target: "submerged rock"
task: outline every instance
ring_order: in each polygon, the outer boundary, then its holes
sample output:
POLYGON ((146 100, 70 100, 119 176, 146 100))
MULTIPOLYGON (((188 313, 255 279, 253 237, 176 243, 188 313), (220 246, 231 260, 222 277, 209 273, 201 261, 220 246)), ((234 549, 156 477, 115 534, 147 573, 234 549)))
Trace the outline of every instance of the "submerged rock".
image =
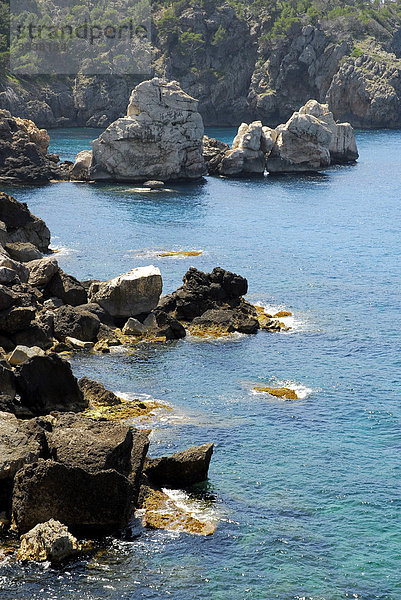
POLYGON ((78 382, 80 388, 83 393, 85 399, 89 404, 105 406, 115 406, 121 404, 121 399, 111 391, 106 389, 102 384, 83 376, 78 382))
POLYGON ((113 123, 92 143, 93 155, 89 174, 90 178, 97 180, 135 181, 157 180, 166 181, 184 179, 195 180, 206 173, 202 153, 202 138, 204 131, 202 119, 197 109, 198 102, 182 90, 176 81, 169 82, 156 78, 142 82, 132 91, 126 117, 118 119, 113 123))
POLYGON ((17 555, 17 560, 26 561, 41 561, 60 562, 78 553, 82 549, 77 539, 69 533, 68 528, 58 521, 51 519, 49 521, 36 525, 32 530, 21 536, 21 543, 17 555))
POLYGON ((264 392, 268 393, 269 395, 281 398, 289 399, 293 400, 294 399, 298 399, 297 393, 293 390, 289 388, 275 388, 264 386, 257 386, 253 388, 255 391, 264 392))

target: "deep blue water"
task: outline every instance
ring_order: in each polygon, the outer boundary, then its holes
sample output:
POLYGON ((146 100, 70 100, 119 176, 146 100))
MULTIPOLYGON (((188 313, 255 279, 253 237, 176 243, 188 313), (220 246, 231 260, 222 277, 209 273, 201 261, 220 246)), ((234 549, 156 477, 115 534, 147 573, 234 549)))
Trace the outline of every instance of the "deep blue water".
MULTIPOLYGON (((119 600, 138 599, 211 600, 345 600, 399 600, 401 596, 401 514, 400 301, 401 131, 370 131, 357 134, 360 159, 355 166, 334 168, 319 176, 283 177, 236 181, 209 178, 202 184, 172 186, 174 191, 146 194, 131 191, 135 186, 62 183, 45 187, 14 189, 14 194, 49 224, 62 268, 80 278, 108 278, 140 265, 155 264, 162 270, 165 293, 176 289, 190 264, 207 271, 218 265, 248 277, 250 301, 293 311, 295 319, 290 333, 241 336, 215 341, 187 339, 170 344, 140 346, 134 354, 77 355, 72 364, 77 375, 93 376, 115 391, 145 395, 169 402, 174 410, 155 427, 150 454, 157 455, 212 440, 217 444, 211 465, 208 491, 214 499, 208 509, 219 516, 217 532, 208 538, 150 530, 131 542, 115 542, 104 555, 57 570, 36 566, 0 565, 0 597, 5 600, 30 599, 119 600), (278 382, 295 384, 304 397, 297 401, 280 401, 252 391, 253 386, 278 382), (191 259, 157 258, 157 250, 203 250, 205 254, 191 259)), ((52 133, 52 149, 70 160, 98 131, 65 130, 52 133)), ((233 135, 231 129, 208 132, 228 141, 233 135)))

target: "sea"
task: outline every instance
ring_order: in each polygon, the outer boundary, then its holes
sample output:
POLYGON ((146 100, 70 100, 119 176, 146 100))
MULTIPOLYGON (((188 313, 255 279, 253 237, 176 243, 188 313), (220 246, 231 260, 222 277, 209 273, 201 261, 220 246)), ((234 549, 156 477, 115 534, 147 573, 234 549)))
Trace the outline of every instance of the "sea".
MULTIPOLYGON (((160 401, 169 407, 138 427, 152 427, 149 456, 160 456, 208 442, 215 442, 208 482, 186 492, 169 492, 191 514, 216 523, 216 533, 206 537, 161 530, 144 530, 136 523, 124 537, 106 539, 100 551, 56 568, 47 563, 22 565, 9 558, 0 563, 0 600, 329 600, 401 600, 401 233, 401 131, 377 130, 356 132, 360 157, 355 165, 337 166, 315 175, 287 175, 237 180, 207 177, 199 183, 171 184, 166 191, 143 192, 134 184, 55 183, 45 186, 4 188, 48 223, 60 267, 80 279, 108 279, 136 267, 152 264, 161 269, 164 294, 177 289, 190 265, 207 272, 217 265, 248 278, 248 300, 272 313, 283 310, 293 313, 284 319, 289 331, 217 338, 187 337, 177 342, 140 344, 129 351, 120 349, 105 355, 77 352, 71 360, 75 375, 93 378, 125 397, 160 401), (298 400, 287 400, 254 390, 257 386, 289 387, 297 391, 298 400), (165 252, 202 252, 197 256, 159 256, 165 252)), ((51 151, 70 161, 100 133, 95 129, 62 129, 51 131, 51 151)), ((229 143, 234 137, 234 129, 216 128, 206 132, 229 143)))

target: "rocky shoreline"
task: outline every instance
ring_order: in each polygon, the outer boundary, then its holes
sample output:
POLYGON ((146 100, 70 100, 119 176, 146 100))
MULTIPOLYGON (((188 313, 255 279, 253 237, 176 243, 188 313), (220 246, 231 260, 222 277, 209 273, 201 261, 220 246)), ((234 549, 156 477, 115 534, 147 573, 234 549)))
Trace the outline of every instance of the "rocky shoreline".
POLYGON ((22 536, 17 559, 64 560, 68 555, 89 549, 79 538, 117 534, 129 527, 136 509, 142 509, 144 526, 180 530, 201 535, 213 534, 214 524, 198 521, 181 510, 160 488, 184 488, 206 479, 214 444, 195 447, 172 456, 148 459, 149 431, 133 428, 126 420, 135 416, 148 414, 152 407, 140 401, 124 401, 98 383, 85 377, 77 381, 66 358, 66 351, 109 352, 112 346, 154 342, 165 343, 185 337, 187 331, 196 336, 218 336, 238 332, 254 335, 258 330, 279 331, 285 328, 278 315, 273 318, 243 299, 249 287, 245 278, 217 267, 209 274, 190 267, 179 290, 163 297, 161 272, 153 266, 135 269, 108 281, 82 282, 63 272, 49 249, 50 233, 45 223, 30 212, 27 206, 0 192, 1 241, 0 260, 0 509, 1 536, 22 536))

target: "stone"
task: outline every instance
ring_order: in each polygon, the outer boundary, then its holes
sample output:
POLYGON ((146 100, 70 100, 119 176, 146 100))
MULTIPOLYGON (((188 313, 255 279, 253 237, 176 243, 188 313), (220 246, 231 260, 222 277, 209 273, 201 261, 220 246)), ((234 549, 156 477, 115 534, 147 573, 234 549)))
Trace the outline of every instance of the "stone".
POLYGON ((30 212, 25 203, 19 202, 12 197, 0 191, 0 221, 5 223, 7 230, 7 243, 20 242, 25 242, 33 244, 40 252, 48 252, 50 241, 50 232, 43 220, 35 216, 30 212))
POLYGON ((29 277, 28 281, 30 285, 40 288, 44 288, 58 271, 59 268, 57 260, 53 257, 48 257, 35 260, 33 260, 27 263, 27 267, 29 271, 29 277))
POLYGON ((13 304, 17 302, 18 298, 18 294, 11 289, 9 289, 5 286, 0 284, 0 311, 10 308, 13 304))
POLYGON ((12 480, 19 469, 26 464, 36 461, 42 455, 42 447, 38 440, 28 434, 18 420, 16 416, 7 412, 0 412, 0 481, 8 480, 12 480))
POLYGON ((300 112, 295 112, 286 124, 276 128, 277 136, 276 142, 267 158, 266 166, 269 173, 288 172, 299 172, 318 171, 330 165, 330 153, 329 149, 333 135, 328 125, 311 114, 304 114, 300 112))
POLYGON ((114 469, 127 477, 131 472, 131 454, 133 446, 133 439, 135 431, 129 426, 109 421, 94 421, 79 414, 65 413, 58 416, 53 426, 53 431, 47 434, 47 442, 51 458, 68 466, 78 467, 93 473, 104 470, 114 469))
POLYGON ((143 183, 143 186, 154 190, 162 189, 166 186, 165 185, 163 181, 152 180, 148 180, 143 183))
POLYGON ((29 271, 26 266, 19 262, 12 259, 7 255, 1 253, 1 248, 0 251, 0 270, 4 271, 3 277, 8 281, 4 281, 5 284, 9 283, 20 282, 27 282, 29 278, 29 271))
POLYGON ((162 289, 162 281, 160 270, 156 267, 152 266, 135 268, 127 273, 105 282, 93 283, 89 290, 89 301, 97 303, 112 316, 118 318, 125 318, 141 314, 150 312, 158 303, 162 289))
POLYGON ((330 155, 332 164, 340 163, 344 163, 357 160, 359 156, 358 152, 353 127, 348 123, 336 123, 333 114, 329 109, 327 104, 321 104, 315 100, 310 100, 298 111, 302 114, 309 114, 314 116, 327 125, 330 129, 332 133, 332 139, 329 146, 330 155))
POLYGON ((14 243, 10 243, 6 244, 5 248, 8 253, 14 260, 22 262, 26 262, 42 258, 42 254, 32 243, 28 242, 18 242, 14 243))
POLYGON ((217 309, 210 309, 206 311, 200 316, 193 319, 192 323, 191 332, 193 332, 193 328, 204 328, 206 333, 208 330, 231 333, 236 332, 248 334, 256 334, 260 326, 254 307, 245 301, 234 309, 221 307, 217 309))
POLYGON ((92 349, 94 346, 94 342, 88 341, 83 341, 79 339, 68 336, 65 339, 66 344, 70 346, 75 349, 87 349, 85 350, 92 349))
POLYGON ((77 381, 72 372, 70 364, 55 354, 51 354, 44 356, 36 356, 17 366, 15 370, 17 392, 21 398, 21 403, 29 415, 41 415, 56 411, 66 412, 84 410, 88 405, 84 398, 77 381))
POLYGON ((35 308, 30 306, 14 306, 6 310, 0 312, 0 329, 3 332, 12 334, 18 332, 27 328, 35 317, 36 313, 35 308))
POLYGON ((212 442, 201 446, 195 446, 187 450, 173 454, 171 457, 164 457, 152 459, 148 458, 145 463, 144 472, 149 479, 159 487, 184 488, 206 480, 208 476, 208 471, 214 445, 212 442))
POLYGON ((47 297, 56 297, 62 300, 66 304, 73 306, 77 306, 87 303, 87 293, 83 285, 74 277, 65 273, 59 268, 58 270, 46 286, 45 290, 47 297))
POLYGON ((130 317, 125 324, 121 332, 125 335, 140 336, 146 333, 147 327, 135 318, 130 317))
POLYGON ((12 505, 12 513, 17 531, 22 534, 39 524, 52 518, 65 524, 72 533, 102 535, 112 533, 125 528, 132 513, 133 501, 133 489, 127 478, 113 469, 91 473, 78 467, 73 467, 52 461, 39 459, 36 463, 26 466, 19 470, 15 478, 12 505))
POLYGON ((91 164, 92 158, 92 150, 83 150, 77 154, 74 164, 70 172, 70 176, 71 180, 81 181, 85 181, 89 180, 89 169, 91 164))
POLYGON ((163 337, 167 340, 165 341, 184 338, 186 335, 185 327, 174 317, 161 310, 156 309, 151 312, 145 320, 143 324, 147 327, 146 335, 151 338, 158 338, 163 337))
POLYGON ((16 394, 16 388, 15 377, 10 365, 7 361, 0 358, 0 393, 8 396, 13 399, 16 394))
POLYGON ((83 376, 78 382, 80 388, 83 393, 84 397, 88 404, 93 405, 98 405, 113 406, 121 404, 121 399, 111 391, 106 389, 102 384, 83 376))
POLYGON ((119 119, 113 123, 92 143, 93 155, 89 174, 91 179, 100 180, 133 181, 160 180, 164 182, 172 180, 191 180, 201 178, 205 173, 205 166, 202 154, 202 139, 204 131, 202 119, 197 108, 198 104, 196 100, 184 92, 176 81, 168 82, 156 77, 151 80, 141 82, 132 92, 127 110, 127 116, 119 119))
POLYGON ((81 548, 76 538, 70 534, 67 527, 58 521, 51 519, 44 523, 40 523, 31 530, 21 536, 21 542, 17 554, 17 560, 26 561, 28 560, 41 562, 48 561, 55 563, 60 562, 77 554, 81 548))
POLYGON ((17 345, 11 354, 8 360, 10 365, 15 366, 23 363, 35 356, 44 356, 44 351, 40 348, 35 346, 31 347, 21 345, 17 345))
POLYGON ((86 342, 92 342, 96 339, 100 326, 99 318, 93 313, 79 307, 67 306, 62 306, 55 311, 54 322, 54 336, 61 341, 65 341, 68 336, 86 342))
POLYGON ((289 388, 275 388, 264 386, 257 386, 253 388, 255 391, 264 392, 268 393, 269 395, 281 398, 290 399, 298 399, 297 393, 293 390, 289 388))
POLYGON ((223 159, 226 152, 230 149, 229 145, 215 138, 209 138, 206 134, 203 138, 203 155, 207 168, 209 175, 219 175, 220 171, 221 163, 223 159))
POLYGON ((259 120, 248 124, 242 123, 234 140, 231 149, 226 152, 222 160, 220 170, 220 174, 228 176, 236 176, 254 174, 263 174, 265 169, 265 156, 261 149, 262 137, 262 124, 259 120))

